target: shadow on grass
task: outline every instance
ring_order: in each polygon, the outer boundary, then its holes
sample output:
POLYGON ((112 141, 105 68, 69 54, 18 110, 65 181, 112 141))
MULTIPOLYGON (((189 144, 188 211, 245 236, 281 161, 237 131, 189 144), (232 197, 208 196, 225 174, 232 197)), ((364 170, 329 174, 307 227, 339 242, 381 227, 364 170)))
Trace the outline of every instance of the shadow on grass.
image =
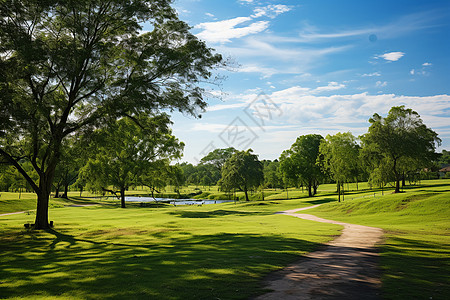
POLYGON ((244 211, 222 210, 215 210, 213 211, 173 211, 168 214, 173 215, 184 218, 212 218, 231 215, 239 216, 258 215, 262 215, 260 214, 266 215, 271 213, 261 212, 248 212, 244 211))
POLYGON ((450 247, 441 243, 419 240, 409 237, 407 238, 398 236, 389 238, 386 244, 382 246, 382 253, 381 260, 383 268, 383 279, 384 293, 391 299, 446 299, 450 293, 450 263, 448 259, 450 252, 450 247))
POLYGON ((257 291, 260 286, 259 278, 270 270, 279 268, 298 258, 296 250, 312 251, 320 245, 308 241, 277 236, 266 236, 250 234, 185 235, 171 240, 150 242, 144 239, 142 244, 104 243, 82 239, 53 230, 44 235, 39 234, 1 244, 0 293, 3 297, 55 297, 59 296, 89 299, 97 298, 112 299, 246 299, 257 291))
POLYGON ((332 202, 336 202, 338 200, 335 198, 325 198, 321 199, 312 199, 304 202, 309 203, 315 205, 320 204, 332 202))

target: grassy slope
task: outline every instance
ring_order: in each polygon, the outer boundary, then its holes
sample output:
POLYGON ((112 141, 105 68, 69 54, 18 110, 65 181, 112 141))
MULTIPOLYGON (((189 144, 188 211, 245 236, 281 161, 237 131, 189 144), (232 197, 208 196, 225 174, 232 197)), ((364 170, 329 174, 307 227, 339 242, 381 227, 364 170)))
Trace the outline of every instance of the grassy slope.
POLYGON ((306 212, 325 218, 358 224, 373 226, 383 228, 386 232, 385 241, 381 248, 381 263, 383 271, 383 289, 384 297, 388 299, 449 299, 450 293, 450 264, 448 259, 450 255, 450 180, 427 181, 425 186, 407 189, 403 194, 391 194, 381 197, 350 200, 340 203, 332 202, 306 212))
POLYGON ((338 233, 340 226, 300 220, 288 216, 272 215, 277 211, 310 204, 296 200, 260 204, 254 202, 235 205, 230 203, 205 206, 146 208, 71 207, 50 209, 50 219, 55 221, 55 230, 48 232, 27 232, 22 229, 25 222, 32 221, 34 216, 24 214, 0 217, 0 296, 7 298, 107 298, 199 299, 245 299, 260 291, 260 280, 263 275, 298 259, 298 255, 314 250, 319 244, 325 242, 338 233))
MULTIPOLYGON (((68 208, 51 210, 51 217, 57 224, 56 231, 49 233, 28 233, 21 230, 19 225, 33 220, 33 216, 19 215, 0 218, 0 283, 0 295, 7 297, 16 295, 78 297, 154 297, 163 299, 194 298, 218 298, 234 299, 245 298, 258 290, 258 277, 295 259, 295 255, 309 251, 336 232, 336 228, 278 215, 273 217, 272 212, 309 205, 328 202, 337 198, 329 195, 336 188, 332 185, 323 185, 320 190, 321 194, 313 199, 256 202, 235 205, 227 204, 198 207, 134 208, 124 210, 108 208, 68 208), (127 286, 125 290, 120 288, 121 284, 127 286)), ((449 266, 448 259, 450 252, 449 221, 450 213, 450 180, 424 182, 425 186, 406 189, 404 194, 380 196, 380 191, 376 191, 376 197, 361 184, 362 191, 349 193, 344 203, 329 203, 308 212, 326 218, 379 227, 386 231, 386 242, 381 247, 384 297, 391 299, 447 299, 449 294, 449 266)), ((265 199, 282 198, 287 194, 278 191, 265 199)), ((289 191, 289 196, 306 196, 300 191, 289 191)))

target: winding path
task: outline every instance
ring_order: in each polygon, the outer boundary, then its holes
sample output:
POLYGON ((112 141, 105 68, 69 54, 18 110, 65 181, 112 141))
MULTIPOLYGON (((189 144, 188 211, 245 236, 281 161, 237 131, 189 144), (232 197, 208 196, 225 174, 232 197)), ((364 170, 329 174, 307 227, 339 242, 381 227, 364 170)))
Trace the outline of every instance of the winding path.
POLYGON ((324 249, 310 253, 304 259, 268 276, 265 280, 266 288, 273 291, 255 298, 259 300, 320 299, 344 299, 348 300, 355 299, 363 299, 367 300, 376 299, 381 299, 380 292, 380 271, 378 267, 378 255, 375 245, 380 242, 383 234, 382 229, 329 220, 306 214, 300 214, 296 212, 320 206, 316 205, 308 207, 284 211, 278 213, 313 221, 343 225, 344 229, 339 237, 327 243, 324 249))

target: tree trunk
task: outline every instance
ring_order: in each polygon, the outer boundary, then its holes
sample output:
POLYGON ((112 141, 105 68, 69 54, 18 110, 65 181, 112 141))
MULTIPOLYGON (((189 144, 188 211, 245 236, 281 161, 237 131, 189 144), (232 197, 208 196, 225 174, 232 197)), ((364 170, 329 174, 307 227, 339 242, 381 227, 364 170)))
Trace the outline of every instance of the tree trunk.
POLYGON ((400 178, 397 177, 396 180, 396 184, 394 193, 400 193, 400 178))
POLYGON ((62 196, 60 197, 63 198, 68 199, 68 184, 65 184, 64 187, 64 192, 62 196))
POLYGON ((337 182, 337 188, 338 198, 338 202, 341 202, 340 198, 341 194, 340 188, 340 184, 341 183, 337 182))
POLYGON ((59 198, 59 190, 60 186, 58 185, 55 190, 55 194, 54 198, 59 198))
POLYGON ((399 193, 400 191, 400 177, 398 173, 396 167, 397 161, 398 160, 394 159, 393 171, 395 176, 396 184, 394 193, 399 193))
POLYGON ((313 195, 316 195, 317 194, 318 184, 314 184, 313 187, 313 195))
POLYGON ((246 201, 249 201, 247 189, 245 188, 244 190, 246 201))
POLYGON ((121 187, 120 189, 121 197, 121 208, 126 208, 125 201, 125 187, 121 187))
POLYGON ((37 205, 35 222, 34 229, 50 229, 48 218, 49 198, 51 191, 51 180, 47 177, 52 177, 48 173, 44 173, 40 180, 39 191, 37 191, 37 205))
POLYGON ((37 206, 35 222, 34 229, 47 229, 49 228, 48 215, 49 197, 50 193, 48 191, 46 192, 42 192, 37 194, 38 198, 37 199, 37 206))
POLYGON ((312 194, 312 182, 310 182, 312 181, 308 182, 308 193, 309 197, 310 197, 314 196, 312 194))

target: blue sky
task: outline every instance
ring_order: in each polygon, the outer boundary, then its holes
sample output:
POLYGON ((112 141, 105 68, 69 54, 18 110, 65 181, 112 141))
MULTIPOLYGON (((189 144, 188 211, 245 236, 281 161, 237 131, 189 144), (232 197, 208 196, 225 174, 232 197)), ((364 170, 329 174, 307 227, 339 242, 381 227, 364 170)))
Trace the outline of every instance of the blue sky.
POLYGON ((443 142, 439 150, 450 148, 450 1, 399 1, 352 1, 312 0, 308 1, 208 0, 177 0, 174 4, 181 18, 193 27, 192 32, 231 61, 230 67, 216 72, 226 77, 219 86, 205 86, 210 92, 209 107, 200 119, 174 113, 173 133, 186 144, 183 160, 194 163, 211 150, 231 146, 241 150, 251 148, 262 159, 275 159, 301 135, 315 133, 324 135, 350 131, 356 136, 367 133, 368 120, 375 112, 385 116, 392 106, 404 105, 417 111, 427 125, 438 133, 443 142))

